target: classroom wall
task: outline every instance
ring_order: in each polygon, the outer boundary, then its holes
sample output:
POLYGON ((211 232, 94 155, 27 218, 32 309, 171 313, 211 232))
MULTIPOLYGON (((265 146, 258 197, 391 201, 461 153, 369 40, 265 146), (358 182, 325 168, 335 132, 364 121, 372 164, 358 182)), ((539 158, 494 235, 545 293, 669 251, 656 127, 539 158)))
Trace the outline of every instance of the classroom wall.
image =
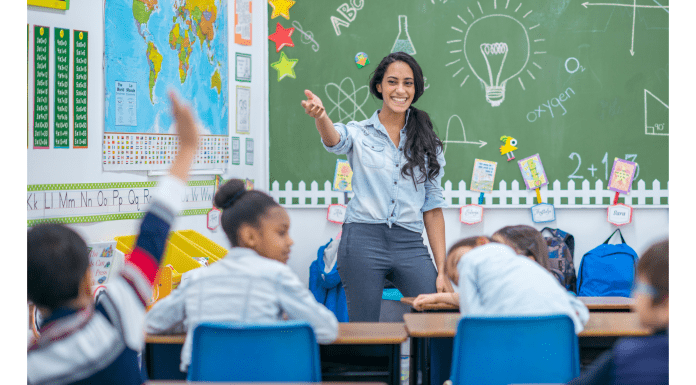
MULTIPOLYGON (((319 246, 324 245, 341 230, 341 225, 326 221, 326 209, 314 208, 291 208, 287 210, 291 218, 291 235, 295 243, 288 263, 304 282, 308 282, 310 263, 316 259, 319 246)), ((606 209, 564 209, 556 208, 557 220, 546 225, 553 228, 559 228, 575 236, 575 266, 577 270, 583 254, 602 243, 617 227, 606 221, 606 209)), ((541 230, 545 224, 533 224, 529 209, 486 209, 483 222, 475 225, 466 225, 459 222, 459 209, 457 207, 444 209, 446 233, 446 243, 448 247, 462 238, 478 235, 490 235, 501 227, 508 225, 526 224, 541 230)), ((669 210, 665 208, 657 209, 634 209, 633 223, 621 227, 621 231, 627 243, 640 255, 653 243, 669 236, 669 210)), ((611 243, 620 242, 618 235, 611 243)))
MULTIPOLYGON (((104 116, 104 26, 103 22, 104 2, 93 0, 72 0, 68 11, 61 11, 31 6, 27 6, 27 22, 30 26, 37 25, 66 28, 89 31, 88 100, 88 149, 56 149, 35 150, 30 146, 27 150, 27 184, 101 183, 158 181, 162 176, 150 175, 145 171, 103 172, 101 163, 104 116)), ((236 177, 254 179, 256 188, 267 189, 268 173, 267 96, 267 72, 265 67, 267 51, 267 40, 265 36, 265 21, 267 17, 267 4, 261 0, 252 0, 252 46, 242 46, 234 43, 234 0, 228 0, 229 82, 229 136, 240 136, 243 146, 245 137, 253 137, 255 143, 254 166, 244 165, 244 151, 242 151, 241 165, 232 165, 222 177, 226 179, 236 177), (235 133, 236 112, 235 96, 237 84, 251 87, 250 115, 251 119, 251 135, 239 135, 235 133), (252 54, 252 83, 235 83, 235 52, 252 54)), ((79 231, 88 242, 107 241, 118 235, 135 234, 139 220, 118 220, 107 222, 70 225, 79 231)), ((174 229, 193 229, 228 248, 228 243, 222 231, 212 232, 206 228, 206 217, 202 215, 179 217, 174 229)), ((33 122, 32 111, 33 101, 33 58, 29 63, 28 75, 30 103, 29 123, 33 122)), ((51 34, 50 51, 50 79, 49 96, 53 96, 54 65, 53 48, 54 40, 51 34)), ((213 175, 192 175, 191 180, 212 180, 213 175)), ((53 101, 51 100, 50 128, 53 123, 53 101)), ((29 143, 33 143, 33 130, 29 130, 29 143)), ((71 55, 70 69, 72 82, 73 59, 71 55)), ((72 145, 72 107, 71 103, 71 135, 70 142, 72 145)), ((50 131, 49 143, 53 143, 53 130, 50 131)), ((71 85, 70 90, 71 101, 73 89, 71 85)), ((33 42, 30 49, 33 57, 33 42)), ((33 28, 29 38, 33 39, 33 28)))
MULTIPOLYGON (((133 182, 159 180, 158 176, 148 176, 146 172, 103 172, 100 160, 104 101, 103 50, 104 35, 102 2, 90 0, 71 0, 71 10, 64 12, 28 6, 27 23, 34 24, 90 31, 89 67, 89 149, 71 149, 27 150, 27 184, 52 183, 133 182)), ((257 189, 267 190, 268 172, 268 41, 266 37, 268 4, 261 0, 252 0, 253 14, 252 32, 253 44, 250 48, 230 43, 230 87, 230 133, 234 136, 235 109, 234 52, 252 53, 251 113, 252 135, 256 143, 255 166, 233 166, 223 177, 247 177, 255 179, 257 189)), ((308 282, 308 266, 317 257, 317 249, 340 231, 342 226, 326 221, 326 208, 287 208, 292 222, 290 231, 295 243, 288 263, 304 283, 308 282)), ((549 224, 574 234, 576 243, 575 260, 577 269, 582 255, 605 240, 616 227, 606 222, 606 208, 590 208, 576 209, 560 208, 556 210, 557 220, 549 224)), ((504 225, 529 224, 541 229, 542 225, 532 224, 529 209, 487 209, 482 223, 474 225, 460 224, 458 207, 444 209, 446 228, 446 241, 448 246, 463 237, 482 234, 489 235, 504 225)), ((654 241, 667 237, 669 233, 669 211, 667 207, 634 210, 634 223, 621 227, 625 238, 639 255, 654 241)), ((121 220, 71 225, 89 242, 106 241, 116 236, 137 233, 138 220, 121 220)), ((222 230, 211 231, 206 228, 205 216, 187 216, 178 218, 174 229, 195 229, 224 247, 230 246, 222 230)), ((234 0, 228 2, 230 42, 234 41, 232 37, 234 0)), ((211 177, 197 175, 194 180, 211 179, 211 177)), ((33 90, 33 80, 30 75, 29 90, 33 90)), ((34 70, 30 62, 29 75, 34 70)), ((50 67, 52 79, 54 68, 50 67)))

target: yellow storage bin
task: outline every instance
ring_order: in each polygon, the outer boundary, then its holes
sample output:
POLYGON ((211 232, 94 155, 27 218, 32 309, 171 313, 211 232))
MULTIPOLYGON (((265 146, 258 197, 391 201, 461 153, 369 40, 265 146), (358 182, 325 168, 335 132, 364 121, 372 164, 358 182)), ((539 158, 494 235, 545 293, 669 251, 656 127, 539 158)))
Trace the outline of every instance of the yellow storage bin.
POLYGON ((218 260, 223 258, 228 254, 228 250, 221 246, 194 230, 181 230, 176 233, 179 233, 188 239, 192 242, 203 248, 214 255, 218 260))
POLYGON ((130 254, 134 248, 137 237, 136 235, 129 235, 127 236, 118 236, 114 238, 117 242, 117 249, 121 251, 125 254, 130 254))
MULTIPOLYGON (((170 238, 166 245, 162 265, 171 264, 174 269, 180 274, 202 266, 199 262, 193 259, 193 257, 176 245, 172 243, 170 238)), ((131 253, 134 247, 137 237, 136 235, 132 235, 128 236, 119 236, 114 238, 117 242, 117 249, 127 254, 131 253)), ((197 253, 193 256, 208 256, 206 255, 198 255, 201 253, 197 253)), ((172 233, 173 236, 176 233, 172 233)))
POLYGON ((192 257, 207 257, 209 260, 215 256, 209 252, 181 235, 181 234, 177 232, 170 233, 169 243, 174 245, 192 257))
POLYGON ((165 265, 170 264, 178 272, 183 274, 188 271, 202 266, 199 262, 195 260, 188 254, 170 242, 166 246, 164 259, 161 264, 165 265))

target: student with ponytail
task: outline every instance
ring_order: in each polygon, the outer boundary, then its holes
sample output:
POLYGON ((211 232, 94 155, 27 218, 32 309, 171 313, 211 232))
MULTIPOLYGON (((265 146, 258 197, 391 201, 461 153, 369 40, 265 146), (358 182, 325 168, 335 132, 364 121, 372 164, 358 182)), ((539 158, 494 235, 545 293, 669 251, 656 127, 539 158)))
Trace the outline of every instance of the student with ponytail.
POLYGON ((376 68, 369 83, 370 92, 382 102, 382 108, 362 122, 333 123, 327 114, 320 99, 309 90, 304 91, 307 99, 301 103, 307 114, 314 118, 324 146, 329 152, 346 155, 353 171, 352 187, 355 195, 348 205, 338 255, 337 268, 345 289, 350 321, 378 321, 385 278, 390 280, 406 296, 414 297, 424 293, 451 292, 452 288, 444 273, 445 251, 444 219, 441 208, 446 206, 441 185, 445 162, 441 141, 435 133, 428 114, 412 106, 424 93, 424 79, 420 65, 409 55, 401 51, 387 55, 376 68), (421 236, 425 228, 434 258, 435 266, 421 236))
POLYGON ((227 321, 255 323, 280 321, 284 318, 309 321, 319 343, 331 343, 336 339, 338 332, 338 322, 334 314, 317 301, 292 270, 286 265, 293 242, 289 234, 290 219, 285 210, 267 194, 254 190, 247 191, 243 180, 233 179, 221 187, 214 197, 215 206, 223 210, 221 220, 222 227, 233 247, 223 259, 209 266, 190 271, 189 276, 168 296, 157 302, 148 313, 146 329, 148 333, 188 333, 182 349, 180 371, 186 372, 191 359, 191 333, 199 322, 223 322, 227 321))

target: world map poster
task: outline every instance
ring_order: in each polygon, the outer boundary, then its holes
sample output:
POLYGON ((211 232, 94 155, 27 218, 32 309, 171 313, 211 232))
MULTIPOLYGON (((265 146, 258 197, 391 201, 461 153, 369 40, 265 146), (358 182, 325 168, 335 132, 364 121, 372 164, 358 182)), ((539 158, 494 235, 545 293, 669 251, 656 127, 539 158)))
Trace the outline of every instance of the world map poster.
POLYGON ((171 87, 190 103, 200 121, 201 137, 198 154, 191 168, 198 169, 219 169, 229 167, 229 152, 228 17, 227 0, 110 0, 105 2, 105 119, 102 162, 104 170, 157 170, 169 168, 178 150, 178 140, 170 109, 168 91, 171 87))

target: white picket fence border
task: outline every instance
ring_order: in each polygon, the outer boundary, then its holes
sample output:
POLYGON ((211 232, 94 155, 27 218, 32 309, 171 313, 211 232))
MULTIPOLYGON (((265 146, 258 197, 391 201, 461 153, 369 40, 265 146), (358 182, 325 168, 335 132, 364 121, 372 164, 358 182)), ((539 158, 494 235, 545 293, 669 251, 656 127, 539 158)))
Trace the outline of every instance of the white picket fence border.
MULTIPOLYGON (((603 180, 596 180, 594 189, 590 188, 591 183, 587 180, 582 181, 580 189, 576 189, 576 183, 573 179, 567 182, 567 189, 561 189, 561 182, 557 180, 553 182, 553 189, 548 189, 548 185, 541 188, 541 195, 544 202, 549 204, 549 198, 553 198, 553 205, 558 208, 597 208, 608 207, 603 198, 613 199, 615 192, 606 189, 603 180), (567 198, 567 202, 561 204, 561 198, 567 198), (580 198, 582 203, 576 203, 576 198, 580 198), (590 202, 594 197, 594 203, 590 202)), ((293 189, 293 182, 286 181, 284 190, 280 190, 280 185, 279 181, 274 181, 271 186, 270 195, 278 202, 284 199, 281 205, 290 208, 326 208, 335 198, 339 204, 345 204, 345 197, 352 197, 353 193, 347 193, 332 191, 332 185, 331 181, 325 181, 323 190, 319 190, 317 182, 313 180, 308 191, 304 181, 299 181, 297 189, 293 189), (324 204, 318 204, 319 198, 324 198, 324 204), (297 203, 293 204, 293 198, 297 199, 297 203)), ((520 189, 520 183, 514 179, 509 190, 507 181, 499 181, 499 189, 485 195, 484 208, 530 208, 534 203, 536 195, 535 190, 520 189), (493 198, 499 198, 497 203, 493 203, 493 198), (511 197, 511 203, 506 199, 511 197)), ((641 179, 637 184, 638 188, 631 191, 629 195, 620 194, 620 198, 625 198, 625 203, 635 208, 669 208, 668 204, 661 204, 661 198, 668 198, 669 181, 666 189, 661 189, 661 183, 657 180, 652 181, 652 189, 646 189, 646 183, 641 179), (652 198, 652 203, 646 203, 646 198, 652 198)), ((466 182, 460 180, 457 191, 452 189, 453 185, 451 181, 446 181, 444 185, 444 195, 447 203, 452 207, 460 207, 468 203, 466 198, 470 198, 470 203, 477 203, 480 194, 467 189, 466 182), (456 197, 458 202, 454 201, 456 197)))

